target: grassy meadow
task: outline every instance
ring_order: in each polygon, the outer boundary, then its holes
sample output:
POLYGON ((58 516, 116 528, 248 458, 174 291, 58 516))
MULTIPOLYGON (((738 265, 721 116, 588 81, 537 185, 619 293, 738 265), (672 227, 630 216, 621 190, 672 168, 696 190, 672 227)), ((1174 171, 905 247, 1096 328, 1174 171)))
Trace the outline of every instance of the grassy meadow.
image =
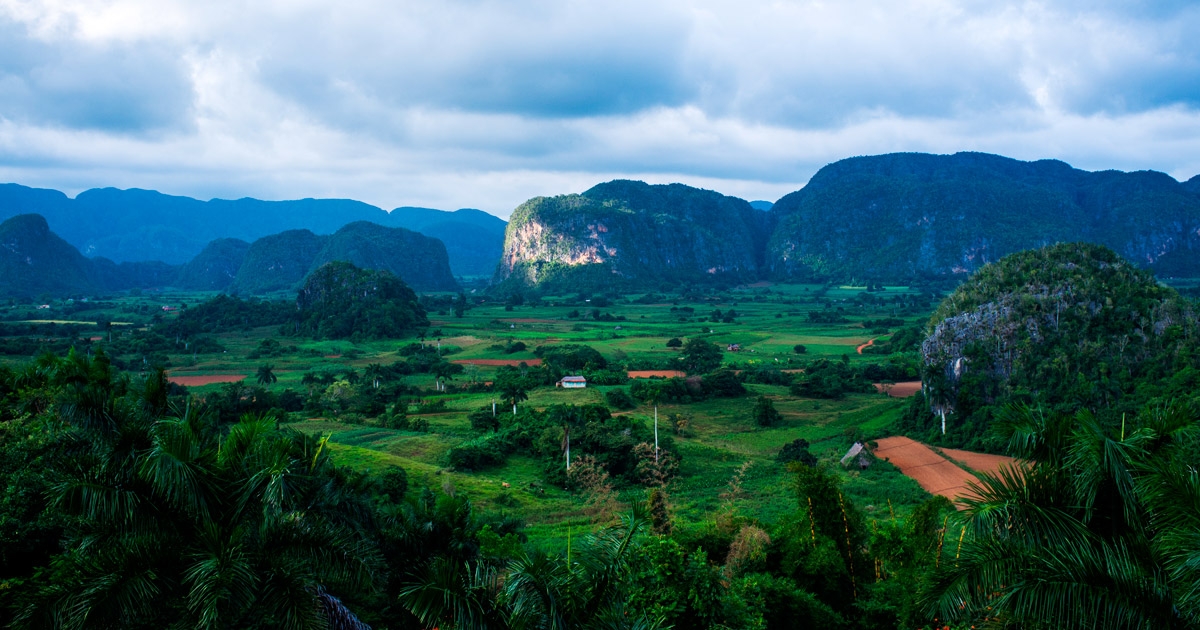
MULTIPOLYGON (((364 342, 315 340, 281 336, 275 327, 223 331, 212 335, 225 351, 212 353, 166 352, 171 376, 245 377, 252 385, 260 365, 271 364, 278 379, 269 389, 306 392, 303 374, 355 370, 360 374, 371 364, 389 364, 402 359, 397 350, 413 342, 442 346, 448 360, 535 361, 534 348, 551 344, 585 344, 598 350, 609 362, 656 363, 678 356, 680 349, 666 346, 668 339, 701 336, 725 349, 736 343, 741 350, 724 352, 724 363, 736 369, 762 365, 793 370, 814 359, 885 362, 887 356, 858 354, 859 345, 888 339, 888 331, 863 326, 868 319, 899 318, 909 325, 927 319, 934 298, 900 286, 869 292, 865 288, 765 284, 696 296, 625 296, 597 301, 604 306, 552 296, 517 304, 474 299, 460 318, 450 309, 430 309, 431 326, 425 337, 364 342), (281 357, 249 358, 264 339, 274 339, 288 349, 281 357), (837 314, 838 323, 815 323, 813 314, 837 314), (526 350, 509 352, 515 342, 524 342, 526 350)), ((660 404, 660 420, 677 413, 690 419, 688 431, 673 436, 681 463, 679 477, 667 488, 677 524, 702 526, 726 505, 731 478, 748 463, 741 486, 730 504, 740 515, 771 523, 797 510, 789 473, 774 460, 782 446, 801 437, 820 460, 835 463, 857 438, 885 437, 907 402, 874 393, 852 393, 839 400, 797 398, 784 386, 748 384, 746 397, 716 398, 690 404, 660 404), (749 411, 760 394, 772 400, 783 421, 767 429, 755 426, 749 411)), ((435 392, 433 375, 406 375, 406 384, 423 389, 422 402, 444 401, 446 410, 420 416, 428 421, 429 431, 407 431, 293 413, 294 429, 327 436, 337 462, 372 472, 400 465, 408 472, 411 485, 467 494, 480 509, 521 515, 535 544, 560 545, 569 529, 590 526, 582 496, 543 482, 540 463, 529 456, 510 457, 505 465, 477 472, 450 470, 446 456, 449 449, 475 436, 466 414, 496 402, 498 414, 512 411, 489 391, 465 392, 459 386, 491 382, 496 366, 467 364, 445 393, 435 392)), ((0 323, 7 344, 25 331, 25 339, 36 338, 43 349, 102 345, 131 331, 178 316, 179 311, 162 308, 201 303, 212 295, 165 292, 73 303, 54 303, 49 310, 10 304, 0 323)), ((908 510, 929 495, 885 461, 865 471, 842 471, 845 494, 879 518, 908 510)), ((614 387, 592 386, 581 390, 537 387, 521 405, 541 409, 555 404, 604 403, 604 392, 614 387)), ((35 353, 26 346, 23 352, 8 351, 1 360, 11 365, 28 361, 35 353)), ((622 501, 643 500, 646 491, 639 487, 617 487, 622 501)), ((613 412, 652 421, 654 407, 643 404, 632 410, 613 412)), ((134 373, 151 361, 134 353, 120 357, 134 373)), ((199 398, 221 390, 220 383, 187 388, 199 398)))

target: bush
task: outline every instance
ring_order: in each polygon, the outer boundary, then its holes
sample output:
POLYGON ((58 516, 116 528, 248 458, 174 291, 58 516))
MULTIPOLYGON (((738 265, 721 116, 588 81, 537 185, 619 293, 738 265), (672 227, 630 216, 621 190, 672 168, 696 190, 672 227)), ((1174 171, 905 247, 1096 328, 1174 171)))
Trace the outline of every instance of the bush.
POLYGON ((810 444, 804 439, 797 439, 783 446, 775 460, 783 465, 792 462, 798 462, 810 467, 816 466, 818 459, 808 451, 810 444))
POLYGON ((471 412, 468 416, 472 429, 481 432, 493 432, 498 430, 500 426, 499 418, 493 414, 491 407, 487 407, 471 412))
POLYGON ((752 410, 752 417, 754 421, 758 426, 766 427, 773 426, 782 420, 781 415, 775 408, 771 400, 763 396, 759 396, 752 410))
POLYGON ((457 470, 477 471, 489 467, 503 464, 506 459, 507 444, 504 439, 494 434, 490 434, 463 443, 450 449, 448 456, 450 466, 457 470))
POLYGON ((615 409, 626 410, 636 408, 636 402, 625 389, 614 389, 605 393, 605 398, 607 405, 615 409))
POLYGON ((379 479, 379 494, 393 503, 398 504, 402 502, 406 493, 408 486, 407 473, 402 467, 396 466, 381 475, 379 479))
POLYGON ((682 347, 683 343, 679 338, 670 338, 666 343, 666 347, 671 348, 677 348, 682 347))
POLYGON ((737 397, 745 394, 746 390, 736 374, 731 370, 722 368, 703 377, 702 383, 706 394, 715 397, 723 397, 728 398, 737 397))

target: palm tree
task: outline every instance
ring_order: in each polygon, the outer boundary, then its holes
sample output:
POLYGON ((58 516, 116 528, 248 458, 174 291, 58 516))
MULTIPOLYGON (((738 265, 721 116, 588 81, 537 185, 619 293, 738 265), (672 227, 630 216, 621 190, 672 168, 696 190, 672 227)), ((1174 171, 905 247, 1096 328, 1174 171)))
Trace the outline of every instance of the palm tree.
POLYGON ((517 404, 528 399, 527 387, 521 378, 508 378, 507 379, 499 380, 496 385, 503 399, 510 401, 514 417, 517 412, 517 404))
POLYGON ((365 372, 366 378, 370 380, 374 389, 378 389, 380 387, 381 381, 384 375, 385 371, 382 365, 378 363, 371 363, 366 367, 365 372))
POLYGON ((177 417, 150 421, 133 408, 112 406, 113 430, 99 433, 82 427, 91 449, 71 468, 76 472, 55 488, 54 504, 67 515, 66 547, 60 567, 70 578, 45 591, 40 606, 27 610, 26 625, 39 626, 54 618, 64 627, 185 625, 203 628, 249 626, 268 618, 287 628, 324 627, 332 617, 356 622, 331 590, 354 594, 370 591, 382 560, 362 531, 369 513, 369 495, 344 482, 333 468, 323 441, 297 432, 276 430, 272 420, 246 415, 224 437, 215 419, 190 407, 177 417))
POLYGON ((310 396, 312 394, 316 386, 321 383, 320 377, 310 371, 304 373, 301 379, 301 384, 307 387, 310 396))
POLYGON ((586 538, 578 548, 565 556, 538 550, 511 562, 501 572, 477 560, 440 556, 414 575, 412 583, 401 591, 401 601, 426 627, 540 629, 553 630, 610 628, 652 630, 661 626, 662 621, 625 608, 631 582, 629 571, 638 534, 649 525, 644 510, 638 506, 620 524, 606 528, 586 538))
POLYGON ((658 420, 658 405, 661 401, 664 395, 662 386, 657 384, 647 389, 647 402, 651 402, 654 407, 654 416, 655 462, 657 463, 659 459, 658 420))
POLYGON ((1200 622, 1200 592, 1196 570, 1200 525, 1200 484, 1193 467, 1198 423, 1180 409, 1161 409, 1137 420, 1134 430, 1105 426, 1088 410, 1072 415, 1048 415, 1025 408, 1009 408, 996 425, 1008 436, 1010 453, 1034 463, 985 477, 973 489, 977 497, 964 499, 961 525, 967 537, 953 560, 943 559, 926 596, 929 612, 943 620, 969 622, 1001 619, 1010 624, 1069 628, 1188 627, 1200 622))
POLYGON ((548 630, 564 630, 576 628, 656 628, 662 625, 663 619, 654 619, 625 608, 631 582, 629 572, 638 534, 649 526, 649 520, 640 503, 636 503, 620 524, 605 528, 585 538, 579 549, 566 557, 538 551, 510 563, 505 581, 502 603, 508 612, 508 620, 512 628, 544 628, 548 630))
POLYGON ((273 373, 274 365, 266 364, 259 367, 257 371, 256 378, 257 382, 261 385, 269 385, 278 381, 277 376, 273 373))

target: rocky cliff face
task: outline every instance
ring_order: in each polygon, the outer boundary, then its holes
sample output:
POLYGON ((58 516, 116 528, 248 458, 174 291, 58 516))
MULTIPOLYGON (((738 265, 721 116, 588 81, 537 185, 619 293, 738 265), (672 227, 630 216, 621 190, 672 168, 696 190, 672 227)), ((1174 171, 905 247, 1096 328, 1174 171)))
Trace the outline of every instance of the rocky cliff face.
POLYGON ((779 200, 773 208, 779 222, 767 249, 768 266, 777 277, 884 280, 904 281, 923 275, 966 277, 971 271, 1011 253, 1058 242, 1083 241, 1105 245, 1132 261, 1161 275, 1196 276, 1200 270, 1200 198, 1169 176, 1155 172, 1084 172, 1057 161, 1023 162, 989 154, 963 153, 952 155, 900 154, 853 158, 830 164, 817 173, 806 187, 779 200))
POLYGON ((755 210, 743 200, 678 184, 656 185, 620 180, 598 185, 581 194, 534 198, 521 206, 512 214, 506 233, 505 248, 494 280, 522 285, 537 285, 571 290, 604 288, 615 285, 650 285, 692 282, 753 282, 762 271, 761 253, 767 231, 768 214, 755 210))

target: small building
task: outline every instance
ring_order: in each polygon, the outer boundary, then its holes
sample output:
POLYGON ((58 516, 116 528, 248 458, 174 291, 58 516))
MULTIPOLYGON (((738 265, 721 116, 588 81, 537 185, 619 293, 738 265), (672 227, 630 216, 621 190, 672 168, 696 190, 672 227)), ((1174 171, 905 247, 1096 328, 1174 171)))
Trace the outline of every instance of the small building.
POLYGON ((741 345, 736 343, 732 343, 727 345, 727 351, 732 352, 737 352, 741 351, 741 345))
POLYGON ((842 466, 847 468, 857 465, 858 469, 865 470, 872 464, 872 457, 868 449, 860 442, 856 442, 848 451, 840 461, 842 466))
POLYGON ((582 376, 565 376, 555 384, 556 386, 566 388, 586 388, 587 384, 586 378, 582 376))

